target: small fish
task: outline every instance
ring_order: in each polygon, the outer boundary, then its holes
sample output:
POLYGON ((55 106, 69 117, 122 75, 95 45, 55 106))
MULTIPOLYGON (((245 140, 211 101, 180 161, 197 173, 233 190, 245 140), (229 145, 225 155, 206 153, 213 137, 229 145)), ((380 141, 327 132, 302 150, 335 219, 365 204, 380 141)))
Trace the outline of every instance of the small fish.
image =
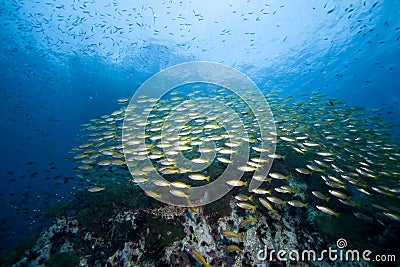
POLYGON ((152 166, 145 166, 147 167, 143 167, 141 170, 145 172, 148 172, 155 171, 155 168, 152 166))
POLYGON ((294 150, 299 153, 302 154, 304 154, 305 150, 304 152, 302 149, 292 146, 293 150, 294 150))
POLYGON ((226 142, 225 145, 231 147, 239 147, 241 144, 241 142, 238 143, 234 142, 226 142))
POLYGON ((324 170, 316 166, 312 165, 306 165, 306 167, 312 171, 321 172, 325 172, 324 170))
POLYGON ((383 212, 383 214, 389 218, 398 222, 400 222, 400 215, 393 212, 387 211, 383 212))
POLYGON ((253 205, 246 202, 239 202, 235 204, 241 208, 248 210, 256 210, 256 206, 253 205))
POLYGON ((130 98, 120 98, 122 99, 117 99, 117 102, 120 104, 124 104, 130 101, 130 98))
MULTIPOLYGON (((208 148, 199 148, 198 151, 200 153, 210 153, 216 151, 214 149, 208 148)), ((193 141, 191 144, 193 145, 193 141)))
POLYGON ((136 183, 144 183, 149 181, 151 179, 142 177, 136 177, 138 178, 133 178, 132 181, 136 183))
POLYGON ((267 176, 255 175, 251 178, 253 178, 258 181, 265 182, 263 181, 270 183, 272 182, 272 179, 270 178, 265 177, 267 176))
POLYGON ((286 157, 278 154, 269 154, 268 157, 274 159, 283 159, 284 161, 285 158, 286 157))
POLYGON ((333 156, 333 154, 332 153, 324 152, 317 152, 318 155, 325 157, 333 156))
POLYGON ((164 187, 171 186, 171 183, 166 180, 156 180, 152 182, 157 186, 164 187))
POLYGON ((163 174, 167 174, 165 175, 171 174, 175 174, 179 173, 179 170, 178 169, 165 168, 158 170, 163 174))
POLYGON ((282 139, 284 141, 290 142, 294 142, 295 140, 296 139, 289 138, 282 136, 279 138, 282 139))
POLYGON ((280 187, 276 187, 278 188, 274 188, 275 191, 279 193, 284 193, 282 194, 291 193, 289 191, 280 187))
POLYGON ((228 159, 220 157, 217 157, 217 160, 223 163, 228 164, 232 163, 232 161, 228 159))
POLYGON ((373 218, 364 214, 360 212, 355 212, 353 213, 355 217, 360 219, 363 220, 372 222, 373 220, 373 218))
POLYGON ((200 164, 208 163, 209 161, 205 159, 201 158, 196 158, 191 160, 193 163, 200 164))
POLYGON ((145 172, 144 172, 140 170, 135 170, 130 173, 135 176, 147 175, 149 173, 145 172))
POLYGON ((357 188, 357 190, 367 195, 370 195, 370 193, 364 189, 362 188, 357 188))
POLYGON ((316 197, 320 199, 325 200, 327 202, 329 202, 330 198, 331 197, 326 197, 325 195, 318 191, 312 191, 312 194, 316 197))
POLYGON ((341 213, 337 213, 335 212, 331 209, 327 207, 323 206, 321 206, 317 205, 316 208, 321 211, 327 214, 336 216, 338 218, 340 214, 341 213))
POLYGON ((388 211, 388 208, 382 206, 374 203, 375 204, 372 204, 373 207, 380 210, 384 211, 388 211))
POLYGON ((339 198, 338 201, 348 206, 356 207, 360 207, 362 206, 361 204, 356 202, 352 200, 343 199, 339 198))
POLYGON ((269 159, 259 158, 251 158, 251 161, 259 163, 264 163, 269 162, 269 159))
POLYGON ((279 188, 281 188, 287 191, 288 193, 295 194, 295 193, 300 194, 301 192, 301 190, 300 190, 288 185, 283 185, 279 188))
POLYGON ((85 170, 89 170, 93 168, 93 166, 85 164, 84 165, 80 165, 78 168, 78 169, 85 170))
POLYGON ((328 167, 328 165, 323 162, 318 160, 315 160, 313 161, 322 167, 328 167))
POLYGON ((256 170, 257 168, 250 166, 239 166, 237 169, 244 172, 251 172, 256 170))
POLYGON ((292 206, 295 207, 303 207, 308 208, 308 203, 304 203, 300 201, 296 200, 289 200, 287 203, 292 206))
POLYGON ((205 181, 210 182, 210 176, 206 176, 202 174, 190 174, 189 177, 190 179, 199 181, 202 180, 207 180, 205 181))
POLYGON ((333 190, 328 190, 329 193, 338 198, 345 199, 349 199, 349 195, 348 197, 345 193, 339 191, 333 190))
POLYGON ((250 161, 246 163, 252 167, 257 168, 255 169, 260 168, 263 166, 259 164, 251 161, 250 161))
POLYGON ((278 213, 277 212, 269 202, 265 199, 260 197, 259 200, 262 205, 274 214, 278 213))
POLYGON ((309 175, 311 174, 311 171, 308 170, 303 168, 295 168, 295 170, 299 173, 309 175))
POLYGON ((282 174, 278 173, 269 173, 269 176, 275 179, 282 180, 289 180, 289 177, 291 176, 286 176, 282 174))
POLYGON ((252 149, 258 152, 268 152, 269 150, 264 148, 256 147, 252 147, 252 149))
POLYGON ((303 144, 304 146, 313 147, 319 146, 319 144, 315 143, 308 142, 304 142, 303 144))
POLYGON ((221 128, 221 125, 215 124, 208 124, 203 127, 206 129, 216 129, 221 128))
POLYGON ((238 152, 230 149, 222 149, 217 151, 219 152, 217 153, 226 154, 233 154, 238 152))
POLYGON ((247 186, 247 182, 246 182, 239 180, 228 180, 226 183, 231 186, 239 187, 243 186, 247 186))
POLYGON ((98 192, 105 190, 105 187, 100 187, 96 186, 94 187, 88 188, 88 191, 93 193, 98 192))
POLYGON ((98 165, 103 166, 108 166, 112 163, 111 162, 110 160, 104 160, 97 162, 98 165))
POLYGON ((346 185, 345 184, 328 181, 324 181, 326 182, 324 183, 330 187, 340 189, 342 189, 340 188, 345 189, 346 187, 346 185))
POLYGON ((189 206, 190 210, 198 216, 200 215, 200 213, 198 209, 190 202, 189 201, 189 206))
POLYGON ((162 195, 152 191, 145 191, 146 195, 147 195, 153 198, 157 199, 161 199, 162 197, 162 195))
POLYGON ((253 199, 253 196, 248 196, 241 194, 236 196, 235 195, 235 199, 239 201, 251 201, 252 203, 253 199))
POLYGON ((178 190, 170 190, 169 192, 173 195, 177 197, 186 198, 188 199, 189 197, 190 196, 182 191, 178 190))
POLYGON ((238 228, 242 228, 247 226, 248 225, 252 223, 254 223, 258 222, 257 218, 250 218, 243 220, 238 226, 238 228))
POLYGON ((242 248, 241 250, 237 245, 230 245, 226 247, 227 251, 235 251, 240 253, 242 252, 242 248))
POLYGON ((266 198, 268 199, 266 200, 268 200, 273 203, 280 205, 283 205, 287 203, 287 202, 280 199, 274 196, 270 196, 266 198))
POLYGON ((177 181, 179 182, 173 182, 170 184, 174 187, 179 188, 190 188, 191 186, 185 183, 181 182, 177 181))
POLYGON ((252 192, 259 195, 270 194, 271 194, 271 190, 269 190, 257 188, 258 189, 252 189, 252 192))
POLYGON ((211 267, 211 265, 207 263, 206 259, 203 256, 200 252, 194 249, 192 249, 191 252, 193 258, 199 263, 205 266, 206 267, 211 267))
POLYGON ((234 232, 227 230, 225 230, 221 232, 222 235, 226 237, 241 239, 243 238, 243 233, 238 234, 234 232))

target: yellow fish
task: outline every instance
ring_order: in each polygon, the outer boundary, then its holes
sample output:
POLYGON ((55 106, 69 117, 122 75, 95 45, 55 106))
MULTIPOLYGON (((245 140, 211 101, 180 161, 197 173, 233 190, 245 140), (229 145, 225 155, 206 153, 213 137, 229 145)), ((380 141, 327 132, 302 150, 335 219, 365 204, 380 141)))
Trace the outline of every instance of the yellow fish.
POLYGON ((99 192, 105 190, 105 187, 100 187, 96 186, 94 187, 88 188, 88 191, 93 193, 95 192, 99 192))
POLYGON ((211 265, 207 263, 206 259, 203 256, 200 252, 194 249, 192 249, 191 252, 192 255, 195 260, 201 264, 207 267, 211 267, 211 265))
POLYGON ((227 250, 230 251, 236 251, 240 253, 242 252, 242 249, 240 248, 236 245, 229 245, 228 247, 227 245, 227 250))

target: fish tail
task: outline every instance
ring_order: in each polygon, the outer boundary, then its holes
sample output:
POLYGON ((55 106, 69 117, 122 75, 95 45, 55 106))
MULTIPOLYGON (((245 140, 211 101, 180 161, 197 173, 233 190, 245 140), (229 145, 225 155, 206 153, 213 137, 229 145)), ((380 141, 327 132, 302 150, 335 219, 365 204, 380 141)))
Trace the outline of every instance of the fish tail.
POLYGON ((245 232, 241 232, 243 233, 240 233, 240 239, 243 240, 244 238, 244 236, 245 232))
POLYGON ((206 179, 207 182, 210 182, 210 176, 207 176, 206 179))
POLYGON ((335 213, 333 214, 337 217, 335 218, 339 218, 340 214, 341 213, 335 213))
POLYGON ((328 196, 325 200, 327 201, 325 202, 329 202, 331 198, 329 197, 328 196))
POLYGON ((248 198, 252 203, 253 201, 253 195, 252 195, 248 198))

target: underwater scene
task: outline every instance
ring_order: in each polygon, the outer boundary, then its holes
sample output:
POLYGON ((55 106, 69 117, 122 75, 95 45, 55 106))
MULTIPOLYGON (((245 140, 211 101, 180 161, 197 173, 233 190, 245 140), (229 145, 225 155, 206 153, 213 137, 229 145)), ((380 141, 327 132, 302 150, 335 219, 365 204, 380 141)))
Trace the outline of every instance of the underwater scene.
POLYGON ((400 266, 400 8, 400 1, 319 1, 313 0, 277 1, 141 1, 38 1, 2 0, 0 10, 1 74, 1 117, 0 266, 372 266, 400 266))

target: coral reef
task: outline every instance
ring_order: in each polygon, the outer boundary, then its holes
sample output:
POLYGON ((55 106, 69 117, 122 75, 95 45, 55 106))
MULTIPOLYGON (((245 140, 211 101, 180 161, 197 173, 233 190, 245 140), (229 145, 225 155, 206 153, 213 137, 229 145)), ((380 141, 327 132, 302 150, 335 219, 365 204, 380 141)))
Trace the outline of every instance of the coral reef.
POLYGON ((36 239, 30 241, 29 245, 24 247, 24 253, 17 255, 20 261, 6 261, 17 266, 190 266, 200 266, 196 253, 200 254, 209 265, 217 266, 308 266, 312 263, 318 266, 332 266, 327 260, 316 262, 297 260, 278 261, 276 257, 268 258, 271 252, 281 250, 286 251, 312 249, 319 251, 326 248, 329 237, 324 233, 315 233, 319 224, 327 224, 321 218, 312 214, 293 214, 293 210, 286 206, 281 207, 279 214, 273 214, 265 209, 253 210, 246 210, 239 208, 231 194, 208 206, 192 208, 183 208, 166 205, 154 204, 148 198, 145 205, 137 200, 147 197, 137 194, 137 199, 130 197, 127 204, 123 202, 124 192, 136 192, 136 189, 117 187, 108 193, 104 192, 97 194, 80 193, 68 206, 61 205, 62 214, 57 206, 48 213, 56 215, 52 225, 36 239), (314 221, 306 228, 307 219, 314 221), (261 258, 265 253, 269 254, 265 259, 261 258))

